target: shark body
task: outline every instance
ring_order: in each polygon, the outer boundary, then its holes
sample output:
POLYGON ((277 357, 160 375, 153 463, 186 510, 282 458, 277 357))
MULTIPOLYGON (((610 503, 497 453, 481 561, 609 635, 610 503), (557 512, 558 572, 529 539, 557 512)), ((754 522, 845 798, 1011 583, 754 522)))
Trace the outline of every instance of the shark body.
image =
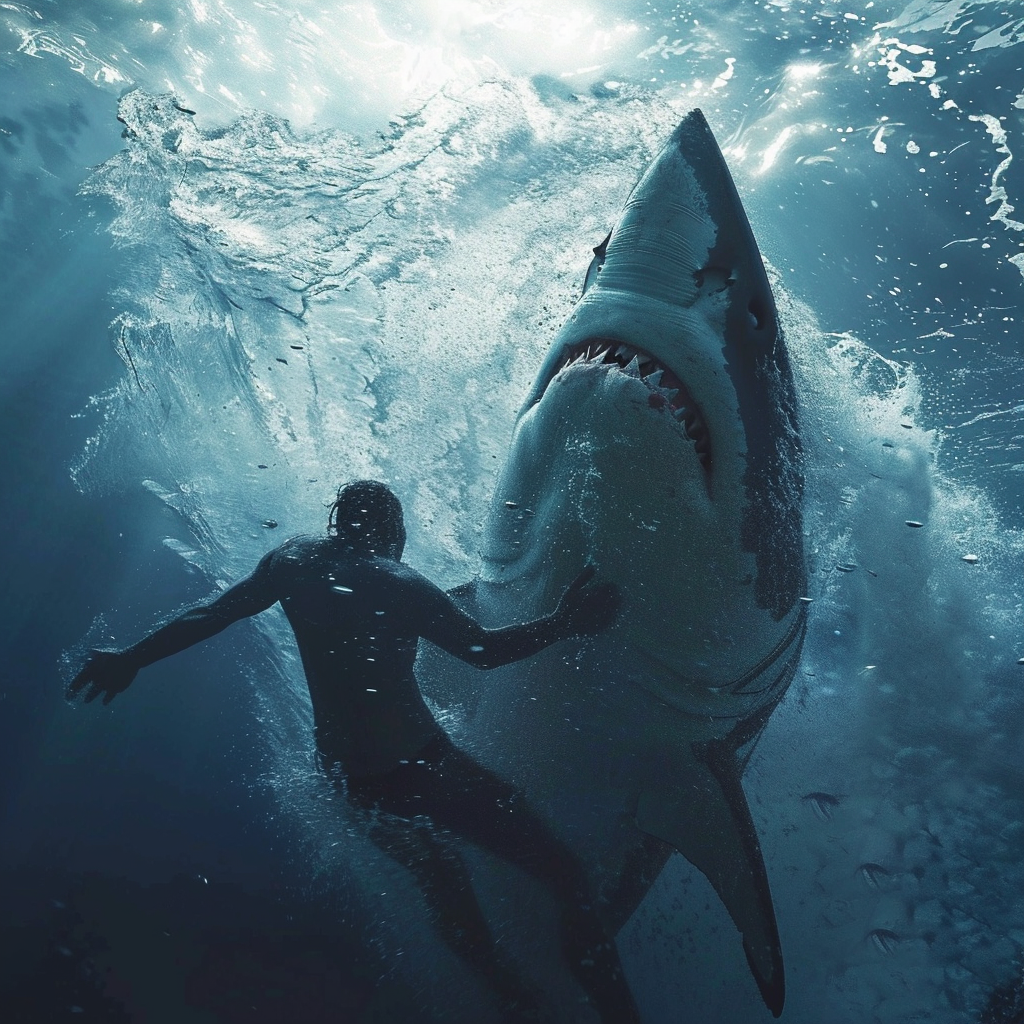
POLYGON ((595 250, 581 298, 552 346, 517 420, 486 524, 481 575, 470 600, 485 625, 528 619, 550 611, 562 590, 588 561, 623 591, 622 613, 611 630, 569 651, 561 644, 528 661, 477 678, 480 700, 467 726, 474 748, 548 814, 597 879, 611 925, 624 924, 672 851, 678 851, 707 876, 732 916, 764 1002, 777 1017, 784 1002, 783 959, 766 870, 740 779, 755 743, 793 677, 803 642, 807 605, 801 505, 803 483, 795 391, 768 279, 730 173, 702 113, 689 113, 635 187, 608 238, 595 250))

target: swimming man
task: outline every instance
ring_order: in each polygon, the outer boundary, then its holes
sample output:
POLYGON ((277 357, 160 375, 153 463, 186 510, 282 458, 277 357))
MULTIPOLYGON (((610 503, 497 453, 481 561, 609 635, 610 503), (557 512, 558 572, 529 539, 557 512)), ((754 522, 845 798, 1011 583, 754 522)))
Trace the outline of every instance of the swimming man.
POLYGON ((512 787, 454 745, 424 703, 414 672, 418 641, 423 638, 470 664, 486 670, 530 656, 558 641, 602 631, 614 621, 620 599, 614 585, 595 583, 589 567, 567 588, 553 613, 528 623, 487 630, 459 609, 445 593, 401 560, 406 537, 401 503, 388 486, 376 481, 358 481, 341 488, 328 516, 328 537, 291 539, 266 555, 251 574, 210 602, 185 612, 123 651, 94 651, 69 687, 69 696, 108 703, 129 686, 141 668, 219 633, 232 623, 281 603, 297 641, 312 702, 316 744, 322 765, 351 803, 366 815, 371 840, 415 875, 443 940, 488 983, 509 1015, 533 1012, 533 998, 496 945, 472 890, 468 867, 442 829, 516 865, 540 881, 559 904, 561 946, 566 962, 605 1024, 639 1022, 613 943, 600 924, 581 865, 512 787))

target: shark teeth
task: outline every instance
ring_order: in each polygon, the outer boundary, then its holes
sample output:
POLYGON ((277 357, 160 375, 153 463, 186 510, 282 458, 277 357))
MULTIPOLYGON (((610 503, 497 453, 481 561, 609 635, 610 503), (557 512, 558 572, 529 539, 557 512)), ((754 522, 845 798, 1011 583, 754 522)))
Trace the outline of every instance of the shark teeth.
POLYGON ((647 353, 630 345, 602 339, 587 341, 569 348, 555 373, 570 366, 591 364, 616 365, 628 376, 641 379, 651 390, 650 401, 652 408, 663 409, 682 427, 687 437, 693 442, 700 463, 707 473, 711 471, 711 454, 710 435, 705 421, 692 397, 676 374, 647 353))

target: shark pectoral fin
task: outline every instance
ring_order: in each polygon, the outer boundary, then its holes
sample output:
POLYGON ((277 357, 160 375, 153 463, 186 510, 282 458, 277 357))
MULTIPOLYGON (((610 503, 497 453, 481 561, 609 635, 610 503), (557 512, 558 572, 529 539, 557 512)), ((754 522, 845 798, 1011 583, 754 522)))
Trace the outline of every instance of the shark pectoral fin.
POLYGON ((672 845, 708 878, 740 931, 747 960, 765 1004, 776 1018, 781 1014, 785 996, 784 973, 781 946, 765 867, 753 821, 740 782, 740 770, 735 755, 728 749, 711 744, 695 746, 694 757, 671 788, 652 786, 640 793, 635 820, 641 830, 672 845))

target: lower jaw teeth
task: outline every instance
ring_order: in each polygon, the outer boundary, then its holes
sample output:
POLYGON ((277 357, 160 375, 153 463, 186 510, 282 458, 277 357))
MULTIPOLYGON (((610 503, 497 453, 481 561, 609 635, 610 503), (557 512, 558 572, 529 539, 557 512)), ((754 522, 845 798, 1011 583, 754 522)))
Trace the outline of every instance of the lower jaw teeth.
MULTIPOLYGON (((705 470, 710 470, 710 452, 706 429, 691 408, 684 405, 673 407, 672 403, 679 394, 681 389, 661 386, 666 370, 650 358, 645 358, 641 365, 638 350, 626 345, 618 345, 612 354, 612 346, 606 343, 596 343, 583 347, 567 359, 563 368, 581 362, 597 362, 617 364, 620 371, 632 377, 644 380, 653 390, 663 396, 674 420, 682 426, 688 438, 694 442, 699 461, 705 470)), ((676 379, 671 376, 671 383, 677 383, 676 379)))

